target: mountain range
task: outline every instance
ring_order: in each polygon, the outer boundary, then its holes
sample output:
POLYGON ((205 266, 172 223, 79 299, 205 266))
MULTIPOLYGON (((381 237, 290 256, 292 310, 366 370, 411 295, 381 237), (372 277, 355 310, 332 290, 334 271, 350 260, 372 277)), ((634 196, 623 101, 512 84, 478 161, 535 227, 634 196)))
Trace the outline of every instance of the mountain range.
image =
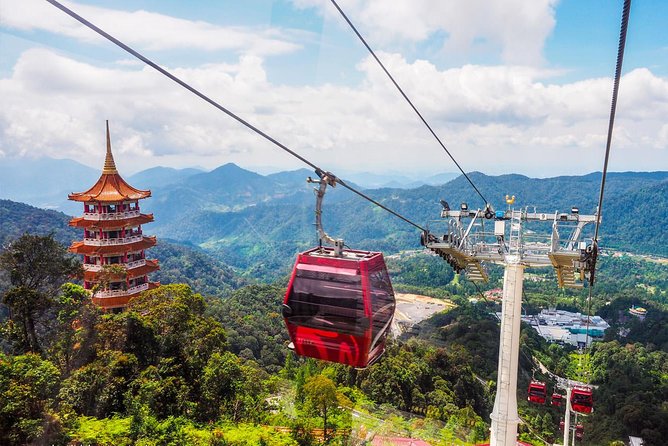
MULTIPOLYGON (((73 216, 81 210, 78 204, 67 201, 67 195, 72 192, 83 190, 94 183, 100 174, 99 170, 69 159, 56 159, 44 157, 36 159, 24 158, 4 158, 0 164, 0 199, 8 199, 26 203, 42 208, 58 210, 73 216)), ((192 196, 189 190, 192 186, 197 193, 204 186, 213 185, 213 201, 225 203, 235 194, 244 192, 236 190, 228 192, 228 187, 245 182, 247 188, 246 192, 268 199, 290 195, 296 185, 303 185, 306 176, 315 176, 314 172, 307 169, 276 173, 263 176, 243 169, 235 172, 232 163, 219 167, 209 172, 196 168, 188 168, 178 169, 160 166, 146 169, 124 178, 136 188, 158 190, 198 201, 198 195, 192 196), (273 180, 264 185, 260 178, 273 180), (192 183, 185 180, 193 176, 192 183), (181 187, 169 188, 178 183, 181 187), (224 197, 217 197, 221 192, 224 197)), ((455 173, 444 173, 421 178, 399 174, 386 174, 350 172, 345 177, 347 181, 366 189, 383 187, 412 188, 427 184, 432 185, 442 184, 456 177, 455 173)))
MULTIPOLYGON (((306 169, 262 175, 229 163, 208 172, 192 169, 151 168, 125 179, 135 187, 152 189, 152 198, 142 203, 142 211, 155 213, 155 220, 146 231, 182 243, 195 245, 231 266, 251 270, 255 276, 283 274, 287 272, 296 252, 318 243, 314 226, 314 185, 305 183, 306 178, 316 174, 306 169)), ((668 255, 668 172, 611 172, 607 178, 600 238, 603 246, 641 253, 668 255)), ((328 189, 323 208, 324 229, 353 248, 391 251, 419 248, 420 231, 340 186, 328 189)), ((595 213, 602 173, 540 179, 514 174, 491 176, 472 171, 469 176, 483 196, 497 209, 505 209, 504 195, 516 195, 515 207, 535 207, 540 212, 568 211, 575 205, 583 213, 595 213)), ((364 189, 366 194, 421 226, 437 229, 442 199, 455 209, 464 201, 471 208, 482 208, 485 204, 462 175, 441 185, 423 185, 410 189, 392 188, 364 189)), ((67 208, 49 205, 57 201, 56 191, 68 187, 60 193, 60 203, 66 201, 66 193, 86 189, 98 178, 99 172, 67 160, 57 160, 64 178, 59 179, 53 167, 44 175, 37 174, 30 166, 18 173, 3 164, 0 179, 0 195, 16 201, 23 201, 42 207, 67 208), (55 191, 39 196, 40 191, 55 191)), ((80 214, 79 205, 72 207, 68 214, 80 214)), ((35 163, 36 168, 45 168, 45 164, 35 163)))

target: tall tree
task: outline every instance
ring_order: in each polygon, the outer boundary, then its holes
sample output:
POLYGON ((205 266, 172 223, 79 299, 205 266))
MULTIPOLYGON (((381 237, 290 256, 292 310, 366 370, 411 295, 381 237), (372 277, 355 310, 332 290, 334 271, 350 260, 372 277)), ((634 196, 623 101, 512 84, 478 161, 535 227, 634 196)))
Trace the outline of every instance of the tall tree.
POLYGON ((67 253, 66 248, 53 239, 52 235, 43 236, 24 234, 5 249, 0 255, 0 271, 7 273, 12 287, 3 297, 3 301, 9 308, 12 322, 20 325, 19 336, 19 349, 24 351, 41 352, 42 348, 36 325, 45 313, 52 305, 61 285, 67 278, 80 272, 81 268, 79 261, 67 253))
POLYGON ((61 286, 61 291, 57 297, 54 307, 55 319, 53 329, 54 339, 48 351, 50 357, 53 362, 59 365, 63 374, 67 376, 79 363, 84 362, 92 355, 91 348, 86 348, 95 336, 93 332, 96 323, 102 311, 91 301, 88 291, 78 285, 71 283, 66 283, 61 286))
POLYGON ((323 436, 326 442, 328 438, 327 427, 327 423, 328 413, 334 408, 338 406, 337 392, 335 383, 330 379, 322 375, 316 375, 308 380, 304 387, 305 396, 317 413, 323 418, 323 436))

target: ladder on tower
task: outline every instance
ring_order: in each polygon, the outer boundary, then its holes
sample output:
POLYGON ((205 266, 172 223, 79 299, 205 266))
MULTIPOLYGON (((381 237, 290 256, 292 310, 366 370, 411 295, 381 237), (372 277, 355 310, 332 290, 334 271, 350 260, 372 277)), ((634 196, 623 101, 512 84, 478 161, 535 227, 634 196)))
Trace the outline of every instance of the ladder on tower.
POLYGON ((458 267, 464 271, 468 279, 474 282, 488 282, 489 278, 487 273, 482 265, 480 260, 455 247, 452 243, 442 242, 430 242, 425 245, 428 249, 445 259, 448 257, 457 264, 458 267))
POLYGON ((508 251, 510 255, 520 255, 522 247, 522 214, 521 210, 512 210, 511 216, 510 229, 509 251, 508 251))
POLYGON ((578 251, 565 252, 561 251, 551 252, 549 254, 550 261, 555 270, 559 287, 563 287, 579 289, 583 288, 584 278, 584 269, 580 261, 580 252, 578 251))

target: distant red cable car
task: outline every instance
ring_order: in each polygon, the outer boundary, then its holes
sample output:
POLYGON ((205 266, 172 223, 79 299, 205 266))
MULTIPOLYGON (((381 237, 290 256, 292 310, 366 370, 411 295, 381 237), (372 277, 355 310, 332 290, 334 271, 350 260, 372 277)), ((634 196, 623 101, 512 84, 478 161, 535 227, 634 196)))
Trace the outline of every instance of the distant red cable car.
POLYGON ((572 410, 576 412, 587 414, 591 413, 593 409, 593 393, 591 387, 577 386, 572 388, 571 395, 571 399, 570 399, 572 410))
POLYGON ((299 355, 345 364, 362 369, 377 360, 384 353, 386 337, 389 332, 396 304, 392 287, 382 253, 351 250, 343 250, 338 256, 334 248, 320 247, 299 254, 286 293, 282 311, 291 341, 291 347, 299 355))
POLYGON ((546 385, 544 382, 537 381, 533 381, 529 384, 528 391, 528 401, 539 404, 545 404, 547 396, 546 385))
POLYGON ((555 392, 555 393, 552 394, 551 401, 551 405, 553 406, 560 407, 562 404, 563 399, 563 395, 560 394, 555 392))
POLYGON ((584 431, 584 426, 581 424, 577 424, 575 428, 575 437, 577 440, 581 440, 583 439, 584 431))

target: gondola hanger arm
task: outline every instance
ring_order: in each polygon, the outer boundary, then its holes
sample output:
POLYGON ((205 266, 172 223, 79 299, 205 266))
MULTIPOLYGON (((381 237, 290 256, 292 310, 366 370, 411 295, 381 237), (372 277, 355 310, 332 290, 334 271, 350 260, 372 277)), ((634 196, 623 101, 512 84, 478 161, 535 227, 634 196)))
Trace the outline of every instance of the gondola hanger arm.
POLYGON ((324 230, 322 224, 322 205, 328 184, 333 187, 336 187, 337 178, 333 174, 317 169, 316 174, 320 177, 319 179, 307 178, 307 182, 319 184, 319 187, 315 189, 316 197, 316 207, 315 211, 316 219, 316 227, 320 241, 328 244, 334 247, 336 257, 337 256, 341 256, 343 251, 344 243, 344 239, 336 239, 327 234, 324 230))

